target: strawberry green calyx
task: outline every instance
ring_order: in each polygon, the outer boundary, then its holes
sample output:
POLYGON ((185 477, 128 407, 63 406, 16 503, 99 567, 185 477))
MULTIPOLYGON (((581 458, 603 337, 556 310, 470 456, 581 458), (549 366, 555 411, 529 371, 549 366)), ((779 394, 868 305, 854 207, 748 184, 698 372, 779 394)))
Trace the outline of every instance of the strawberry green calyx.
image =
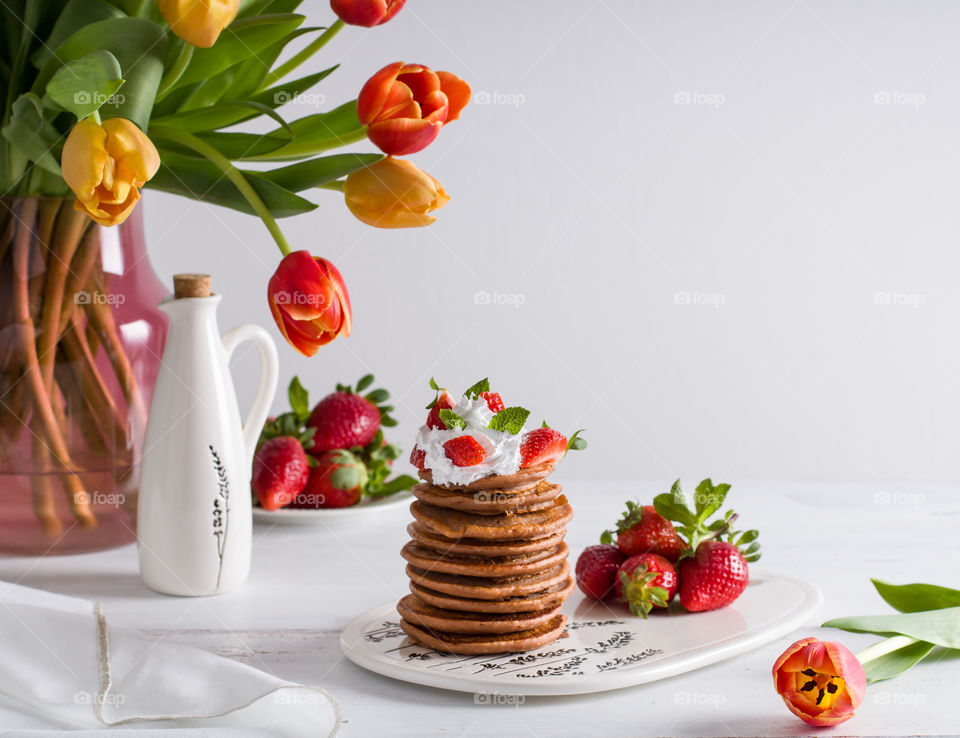
POLYGON ((342 449, 329 452, 332 462, 338 466, 330 475, 330 485, 340 490, 351 490, 367 485, 367 473, 364 464, 350 451, 342 449))
POLYGON ((433 408, 439 400, 442 394, 447 391, 445 387, 440 387, 434 378, 429 379, 429 385, 431 389, 435 390, 436 394, 434 398, 426 407, 428 410, 433 408))
MULTIPOLYGON (((382 426, 392 427, 397 425, 397 421, 388 414, 395 409, 392 405, 383 404, 389 399, 390 394, 386 389, 377 388, 361 396, 376 407, 380 414, 380 422, 382 426)), ((336 391, 359 395, 371 386, 375 379, 373 374, 366 374, 357 381, 356 389, 348 385, 336 384, 336 391)))
MULTIPOLYGON (((297 376, 293 376, 288 389, 288 397, 292 410, 270 419, 265 423, 257 444, 257 450, 270 439, 281 436, 289 436, 297 439, 307 451, 314 446, 313 436, 315 432, 315 428, 305 428, 304 424, 310 415, 309 397, 307 391, 300 382, 297 376)), ((308 462, 312 466, 313 458, 308 456, 308 462)))
POLYGON ((484 378, 473 385, 464 392, 465 396, 472 400, 476 400, 480 398, 483 393, 490 391, 490 386, 488 378, 484 378))
POLYGON ((495 414, 489 423, 488 427, 493 430, 509 432, 512 435, 516 435, 522 430, 525 423, 531 412, 521 407, 508 407, 495 414))
POLYGON ((670 492, 657 495, 653 503, 657 512, 675 524, 678 533, 689 545, 681 558, 694 555, 701 542, 712 539, 723 540, 736 546, 748 562, 757 561, 761 556, 758 530, 736 531, 731 529, 738 516, 733 510, 725 510, 718 519, 710 520, 724 504, 730 485, 725 483, 716 485, 708 478, 699 483, 695 492, 692 509, 678 479, 673 485, 670 492))
POLYGON ((377 434, 367 446, 360 449, 354 449, 353 454, 363 463, 366 473, 366 480, 363 486, 364 493, 372 497, 382 497, 410 489, 419 481, 410 475, 400 475, 388 480, 391 470, 391 463, 401 455, 401 449, 395 444, 385 443, 382 430, 378 430, 377 434))
POLYGON ((646 565, 642 565, 629 574, 621 570, 618 574, 620 580, 622 596, 622 601, 627 604, 631 613, 646 619, 654 607, 666 608, 669 604, 668 600, 669 592, 663 587, 650 585, 661 574, 650 570, 646 565))
POLYGON ((643 514, 642 506, 637 501, 626 501, 627 508, 620 518, 617 522, 615 530, 606 530, 601 534, 600 543, 605 544, 615 544, 617 535, 628 530, 641 521, 643 514))

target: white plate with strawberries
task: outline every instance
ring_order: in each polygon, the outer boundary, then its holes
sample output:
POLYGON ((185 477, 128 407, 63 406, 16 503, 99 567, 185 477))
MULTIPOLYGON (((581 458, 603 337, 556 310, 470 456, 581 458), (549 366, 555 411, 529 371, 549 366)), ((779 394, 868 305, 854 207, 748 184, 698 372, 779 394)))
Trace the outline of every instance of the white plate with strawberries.
POLYGON ((523 653, 471 656, 450 655, 414 644, 400 628, 395 602, 386 603, 355 618, 341 634, 341 646, 349 660, 375 673, 417 684, 459 691, 499 695, 561 695, 584 694, 622 688, 663 679, 736 656, 784 636, 810 621, 822 602, 820 592, 813 585, 796 579, 764 572, 754 574, 748 586, 732 605, 708 612, 688 613, 677 602, 668 610, 653 613, 647 620, 631 615, 626 606, 607 603, 574 594, 563 608, 568 618, 567 635, 546 646, 523 653))
POLYGON ((369 519, 389 510, 405 509, 413 499, 413 495, 408 492, 399 492, 389 496, 377 498, 365 497, 356 504, 348 507, 311 509, 289 508, 282 508, 275 510, 268 510, 258 507, 253 508, 253 520, 262 523, 303 526, 323 526, 331 523, 356 522, 369 519))

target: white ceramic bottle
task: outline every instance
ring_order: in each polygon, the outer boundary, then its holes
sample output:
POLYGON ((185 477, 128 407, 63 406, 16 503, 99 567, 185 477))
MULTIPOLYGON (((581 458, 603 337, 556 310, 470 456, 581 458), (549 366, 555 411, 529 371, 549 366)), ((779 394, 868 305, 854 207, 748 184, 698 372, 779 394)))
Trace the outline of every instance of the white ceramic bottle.
POLYGON ((170 327, 152 400, 144 448, 138 514, 138 542, 141 577, 154 590, 170 595, 201 596, 227 592, 243 584, 249 572, 252 538, 252 518, 250 484, 252 455, 276 388, 278 373, 276 348, 268 333, 257 325, 241 325, 220 337, 215 313, 221 297, 210 293, 210 278, 205 275, 175 275, 175 293, 159 305, 170 316, 170 327), (246 420, 243 424, 228 364, 232 352, 243 341, 253 342, 260 352, 261 368, 259 387, 246 420))

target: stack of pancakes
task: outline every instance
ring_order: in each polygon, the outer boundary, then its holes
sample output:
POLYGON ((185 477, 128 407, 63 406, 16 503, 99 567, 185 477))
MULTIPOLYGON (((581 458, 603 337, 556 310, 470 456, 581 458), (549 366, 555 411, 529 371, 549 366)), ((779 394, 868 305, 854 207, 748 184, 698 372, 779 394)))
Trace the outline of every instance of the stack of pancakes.
POLYGON ((575 587, 567 564, 568 548, 563 539, 573 512, 559 486, 546 480, 554 465, 543 464, 508 475, 486 477, 464 486, 434 486, 429 469, 419 473, 424 481, 412 489, 418 499, 410 505, 415 521, 407 527, 412 539, 400 552, 406 560, 411 592, 398 603, 402 629, 418 644, 445 652, 467 655, 523 651, 548 644, 563 635, 566 617, 560 613, 562 604, 575 587))

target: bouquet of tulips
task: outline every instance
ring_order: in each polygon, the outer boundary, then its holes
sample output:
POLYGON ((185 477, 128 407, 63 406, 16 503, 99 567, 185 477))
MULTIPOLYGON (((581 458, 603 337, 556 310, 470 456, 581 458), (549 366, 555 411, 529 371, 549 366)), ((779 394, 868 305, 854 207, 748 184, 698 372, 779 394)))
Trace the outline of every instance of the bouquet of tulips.
MULTIPOLYGON (((333 263, 290 246, 276 220, 312 211, 318 205, 304 195, 309 189, 339 192, 352 215, 372 226, 386 228, 425 226, 449 199, 438 182, 409 161, 395 158, 425 149, 470 101, 470 87, 455 75, 404 62, 389 63, 370 78, 354 100, 294 120, 282 108, 322 82, 338 65, 300 76, 294 73, 348 25, 371 27, 386 23, 400 11, 405 0, 332 0, 330 23, 318 27, 297 11, 302 0, 8 0, 0 4, 0 72, 5 97, 0 142, 0 271, 10 303, 0 334, 4 340, 0 393, 6 398, 0 431, 6 445, 26 426, 36 435, 35 454, 48 456, 55 473, 61 474, 74 516, 82 523, 93 523, 71 455, 70 405, 82 405, 90 418, 83 442, 117 451, 137 446, 128 437, 144 416, 141 395, 108 304, 79 304, 72 296, 105 288, 99 247, 100 227, 121 224, 138 204, 141 188, 153 188, 252 214, 260 218, 284 256, 268 284, 269 306, 279 328, 293 348, 308 356, 351 328, 351 307, 345 282, 333 263), (327 153, 367 138, 380 150, 373 153, 327 153), (234 126, 257 121, 270 129, 258 134, 234 126), (73 376, 60 377, 60 363, 76 367, 73 376), (114 385, 123 392, 122 404, 109 397, 114 385)), ((36 497, 35 509, 51 533, 56 533, 47 492, 36 497)))

